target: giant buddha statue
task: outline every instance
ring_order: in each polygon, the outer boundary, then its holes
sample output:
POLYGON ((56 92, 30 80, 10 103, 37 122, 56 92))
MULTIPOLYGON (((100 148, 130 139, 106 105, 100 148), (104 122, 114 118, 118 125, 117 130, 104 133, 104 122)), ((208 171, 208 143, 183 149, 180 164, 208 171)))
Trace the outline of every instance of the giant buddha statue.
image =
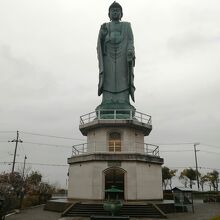
POLYGON ((123 15, 123 11, 121 6, 118 2, 113 2, 109 8, 109 14, 110 22, 102 24, 99 32, 97 48, 98 57, 99 65, 99 73, 98 96, 102 95, 102 103, 97 108, 98 110, 103 109, 130 109, 134 110, 134 107, 130 104, 129 95, 134 102, 134 93, 135 89, 134 82, 134 75, 133 71, 135 63, 135 56, 133 35, 130 23, 128 22, 122 22, 121 19, 123 15))

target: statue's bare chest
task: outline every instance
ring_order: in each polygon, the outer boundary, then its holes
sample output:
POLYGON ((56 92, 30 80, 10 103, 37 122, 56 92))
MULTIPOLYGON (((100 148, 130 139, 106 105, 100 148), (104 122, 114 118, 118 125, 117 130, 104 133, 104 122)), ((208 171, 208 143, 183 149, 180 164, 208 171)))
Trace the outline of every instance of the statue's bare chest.
POLYGON ((110 23, 109 26, 109 30, 110 40, 112 43, 116 43, 116 44, 121 42, 122 40, 122 25, 120 23, 114 24, 116 23, 110 23))

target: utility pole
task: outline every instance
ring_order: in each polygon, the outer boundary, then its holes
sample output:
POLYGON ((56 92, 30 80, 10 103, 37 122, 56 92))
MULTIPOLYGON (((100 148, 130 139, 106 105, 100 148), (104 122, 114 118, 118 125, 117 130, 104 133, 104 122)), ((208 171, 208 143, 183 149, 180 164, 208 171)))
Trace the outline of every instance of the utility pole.
POLYGON ((22 183, 20 193, 20 210, 22 208, 23 198, 24 198, 26 185, 24 175, 25 168, 27 156, 25 154, 23 166, 22 177, 22 183))
POLYGON ((24 178, 24 174, 26 162, 27 156, 26 158, 26 154, 24 158, 23 168, 22 177, 22 181, 24 178))
POLYGON ((19 131, 17 131, 17 135, 16 139, 15 139, 11 141, 7 141, 10 142, 15 142, 15 146, 14 155, 12 169, 11 173, 13 174, 14 172, 15 163, 16 159, 17 150, 18 142, 22 143, 23 142, 20 138, 19 140, 19 131))
POLYGON ((194 150, 195 156, 196 170, 196 178, 197 182, 198 190, 200 190, 199 183, 198 169, 197 156, 197 151, 200 151, 196 149, 196 146, 200 144, 201 143, 194 143, 194 150))

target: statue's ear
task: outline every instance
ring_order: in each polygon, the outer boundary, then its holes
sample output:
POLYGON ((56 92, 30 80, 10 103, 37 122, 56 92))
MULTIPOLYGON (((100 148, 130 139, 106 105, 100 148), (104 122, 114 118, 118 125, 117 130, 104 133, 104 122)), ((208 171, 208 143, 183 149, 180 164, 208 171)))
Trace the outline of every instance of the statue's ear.
POLYGON ((120 21, 123 16, 123 12, 121 10, 121 16, 120 21))
POLYGON ((111 20, 110 13, 109 11, 108 16, 111 22, 111 20))

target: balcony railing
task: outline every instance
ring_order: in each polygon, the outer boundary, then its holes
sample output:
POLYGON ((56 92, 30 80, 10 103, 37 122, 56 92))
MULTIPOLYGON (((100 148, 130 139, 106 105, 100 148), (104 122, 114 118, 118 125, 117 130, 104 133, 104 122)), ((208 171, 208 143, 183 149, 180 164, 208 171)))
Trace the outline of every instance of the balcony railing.
POLYGON ((123 146, 118 143, 120 142, 112 142, 111 140, 111 143, 99 143, 95 142, 91 143, 85 143, 74 145, 72 148, 72 156, 76 156, 91 153, 142 153, 148 155, 158 156, 159 158, 159 146, 151 144, 135 142, 136 143, 123 143, 123 146))
POLYGON ((84 115, 80 116, 80 124, 82 125, 91 122, 96 119, 99 120, 120 120, 122 119, 131 120, 135 119, 142 123, 149 124, 151 124, 151 116, 140 112, 129 109, 108 109, 106 110, 97 110, 84 115))

